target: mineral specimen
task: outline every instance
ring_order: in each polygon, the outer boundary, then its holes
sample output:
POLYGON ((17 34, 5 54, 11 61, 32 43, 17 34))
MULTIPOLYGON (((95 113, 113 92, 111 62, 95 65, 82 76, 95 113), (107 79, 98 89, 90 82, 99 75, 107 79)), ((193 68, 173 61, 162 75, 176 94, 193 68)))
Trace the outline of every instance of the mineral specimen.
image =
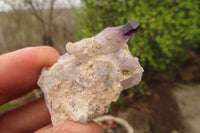
POLYGON ((141 79, 142 75, 143 69, 140 65, 137 57, 132 57, 128 49, 128 45, 126 43, 130 37, 136 33, 138 29, 140 24, 134 21, 132 21, 127 24, 122 26, 114 27, 110 27, 105 29, 94 37, 84 39, 80 41, 73 43, 69 42, 66 46, 67 53, 61 56, 55 64, 51 67, 44 67, 38 81, 38 84, 41 88, 44 93, 45 98, 47 106, 51 115, 51 119, 54 126, 61 124, 66 121, 70 120, 74 121, 78 121, 82 123, 86 123, 92 119, 103 114, 107 112, 111 103, 117 100, 121 92, 121 91, 139 83, 141 79))

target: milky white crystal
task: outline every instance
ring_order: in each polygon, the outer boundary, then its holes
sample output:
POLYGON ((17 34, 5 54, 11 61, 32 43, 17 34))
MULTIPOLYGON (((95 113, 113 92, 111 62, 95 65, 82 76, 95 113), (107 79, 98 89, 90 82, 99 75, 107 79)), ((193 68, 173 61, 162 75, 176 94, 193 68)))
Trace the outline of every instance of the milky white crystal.
POLYGON ((61 124, 66 121, 70 120, 85 123, 96 117, 108 112, 109 107, 111 102, 115 102, 118 98, 122 90, 126 89, 135 85, 139 83, 141 79, 142 75, 143 69, 140 65, 137 57, 132 57, 128 49, 128 45, 126 43, 130 36, 128 37, 123 35, 121 29, 124 27, 120 26, 119 27, 107 28, 98 34, 94 37, 84 39, 80 41, 72 43, 71 42, 66 45, 67 53, 61 56, 55 64, 51 68, 47 67, 43 68, 42 72, 39 78, 38 83, 44 93, 47 106, 51 115, 51 119, 54 126, 61 124))

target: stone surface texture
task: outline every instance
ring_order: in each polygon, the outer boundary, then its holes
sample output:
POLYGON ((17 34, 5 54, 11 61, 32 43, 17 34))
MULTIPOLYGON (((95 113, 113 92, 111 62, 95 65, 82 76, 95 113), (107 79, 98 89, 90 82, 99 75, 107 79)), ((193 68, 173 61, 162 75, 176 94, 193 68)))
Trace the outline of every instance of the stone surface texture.
POLYGON ((84 39, 80 41, 73 43, 69 42, 66 46, 67 53, 61 56, 55 64, 51 67, 44 67, 38 81, 38 84, 41 88, 44 93, 47 106, 51 115, 53 126, 59 125, 68 120, 77 121, 82 123, 86 123, 92 119, 97 117, 108 112, 109 107, 111 103, 116 101, 120 95, 121 91, 128 88, 133 86, 139 83, 142 77, 143 69, 140 65, 137 57, 132 57, 129 51, 128 46, 126 43, 130 36, 123 35, 123 26, 119 26, 117 27, 111 27, 107 28, 98 34, 94 37, 84 39))

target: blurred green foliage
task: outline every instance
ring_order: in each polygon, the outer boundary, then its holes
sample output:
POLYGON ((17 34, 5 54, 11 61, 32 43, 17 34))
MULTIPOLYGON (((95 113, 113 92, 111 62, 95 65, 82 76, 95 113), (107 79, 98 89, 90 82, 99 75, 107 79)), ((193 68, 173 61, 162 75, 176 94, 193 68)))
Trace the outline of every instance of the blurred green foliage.
POLYGON ((131 95, 137 95, 135 94, 145 95, 146 94, 148 89, 147 85, 145 81, 141 81, 139 84, 134 87, 131 88, 127 90, 130 96, 131 95))
POLYGON ((138 56, 142 65, 146 71, 158 71, 165 70, 173 72, 180 69, 181 64, 185 62, 188 58, 188 53, 192 50, 198 48, 200 43, 200 1, 196 0, 163 0, 156 0, 152 1, 148 0, 120 0, 116 1, 110 0, 81 0, 84 4, 83 11, 79 15, 79 21, 82 25, 82 29, 80 30, 79 35, 81 38, 85 37, 89 37, 95 35, 106 27, 111 26, 123 25, 132 20, 140 22, 141 26, 136 36, 132 37, 128 43, 130 46, 130 51, 134 56, 138 56))
POLYGON ((12 108, 12 105, 8 103, 8 104, 1 105, 0 108, 0 115, 7 111, 8 110, 12 108))

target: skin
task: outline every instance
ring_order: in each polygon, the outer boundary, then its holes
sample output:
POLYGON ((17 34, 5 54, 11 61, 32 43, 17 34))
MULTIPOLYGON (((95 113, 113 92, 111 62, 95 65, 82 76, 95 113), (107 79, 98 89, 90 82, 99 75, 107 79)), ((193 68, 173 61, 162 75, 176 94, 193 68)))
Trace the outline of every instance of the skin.
MULTIPOLYGON (((16 51, 1 55, 0 58, 0 105, 4 104, 10 101, 26 94, 32 90, 37 87, 37 81, 41 71, 44 66, 51 66, 56 62, 59 57, 58 51, 50 47, 44 46, 42 47, 32 47, 21 49, 16 51)), ((102 129, 94 122, 92 121, 86 124, 83 124, 71 121, 68 121, 56 127, 52 127, 48 110, 46 106, 43 97, 32 102, 15 109, 8 111, 0 116, 0 129, 1 133, 27 133, 31 132, 40 133, 96 133, 103 133, 102 129)))

